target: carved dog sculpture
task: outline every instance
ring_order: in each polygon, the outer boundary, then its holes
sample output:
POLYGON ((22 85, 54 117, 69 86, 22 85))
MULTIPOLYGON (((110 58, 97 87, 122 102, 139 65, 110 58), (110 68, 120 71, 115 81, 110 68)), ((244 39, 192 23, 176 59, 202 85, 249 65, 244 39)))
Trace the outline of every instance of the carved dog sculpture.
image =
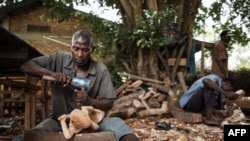
POLYGON ((104 118, 105 113, 102 111, 98 109, 96 109, 91 106, 82 106, 81 109, 75 109, 68 115, 64 114, 59 117, 58 118, 61 124, 64 136, 66 139, 70 139, 73 135, 79 133, 82 129, 91 128, 96 131, 99 127, 98 123, 104 118), (66 119, 69 118, 70 118, 69 128, 68 125, 66 123, 66 119))

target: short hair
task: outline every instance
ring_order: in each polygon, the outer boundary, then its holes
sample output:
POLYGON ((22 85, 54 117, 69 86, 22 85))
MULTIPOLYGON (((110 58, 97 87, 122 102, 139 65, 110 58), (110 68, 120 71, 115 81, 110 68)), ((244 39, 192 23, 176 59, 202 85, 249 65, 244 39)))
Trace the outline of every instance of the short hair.
POLYGON ((229 36, 231 36, 229 37, 233 36, 233 33, 229 30, 225 30, 220 33, 220 37, 229 36))
POLYGON ((236 86, 233 80, 229 78, 223 78, 222 81, 225 82, 230 82, 234 90, 235 90, 236 86))
POLYGON ((84 40, 85 38, 89 47, 93 47, 94 42, 94 38, 90 32, 86 30, 81 29, 81 30, 76 31, 72 36, 72 47, 75 41, 76 40, 80 37, 82 37, 84 40))

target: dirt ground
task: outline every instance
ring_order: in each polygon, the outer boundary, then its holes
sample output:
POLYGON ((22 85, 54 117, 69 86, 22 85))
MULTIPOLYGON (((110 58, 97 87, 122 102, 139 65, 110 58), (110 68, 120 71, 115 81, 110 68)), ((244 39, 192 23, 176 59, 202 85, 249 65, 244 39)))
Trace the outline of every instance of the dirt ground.
MULTIPOLYGON (((182 122, 173 117, 170 113, 165 114, 154 116, 149 116, 141 117, 135 116, 124 120, 127 124, 138 137, 143 141, 223 141, 224 139, 223 128, 204 124, 202 123, 194 123, 196 124, 186 123, 182 122)), ((0 141, 10 141, 14 137, 18 135, 23 133, 24 129, 24 116, 22 113, 21 115, 17 115, 10 117, 0 118, 0 141)), ((226 120, 229 121, 235 121, 234 124, 245 124, 250 125, 250 116, 243 116, 243 118, 239 118, 243 114, 239 108, 234 110, 234 114, 226 120)), ((37 119, 37 123, 41 123, 41 118, 39 121, 38 115, 37 119)))
POLYGON ((138 136, 142 141, 175 141, 180 138, 180 141, 223 141, 223 129, 219 127, 209 126, 201 123, 197 124, 186 124, 177 120, 177 119, 170 117, 164 117, 150 116, 152 117, 138 118, 131 118, 126 120, 127 123, 131 128, 138 136), (167 123, 164 125, 170 125, 170 128, 164 130, 160 130, 157 128, 159 124, 160 123, 167 123))
MULTIPOLYGON (((127 119, 125 121, 138 137, 143 141, 177 141, 175 140, 182 141, 223 141, 224 139, 223 129, 219 127, 211 126, 206 125, 201 123, 197 124, 188 124, 181 122, 176 119, 172 117, 162 115, 160 116, 150 116, 142 118, 140 117, 135 117, 127 119), (167 125, 166 128, 162 129, 157 128, 160 123, 166 123, 162 125, 167 125)), ((0 141, 7 141, 18 134, 22 133, 23 129, 23 124, 22 117, 14 117, 16 118, 6 119, 1 119, 1 124, 4 121, 13 125, 14 126, 5 130, 0 130, 0 141)), ((246 124, 250 124, 250 123, 246 122, 246 124)))

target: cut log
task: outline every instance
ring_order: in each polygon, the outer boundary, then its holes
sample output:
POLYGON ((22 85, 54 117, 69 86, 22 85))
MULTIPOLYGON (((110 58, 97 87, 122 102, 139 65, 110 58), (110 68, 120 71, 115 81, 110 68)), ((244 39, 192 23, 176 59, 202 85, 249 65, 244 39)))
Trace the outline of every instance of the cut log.
POLYGON ((146 101, 151 95, 150 91, 149 93, 148 91, 147 93, 139 95, 139 97, 141 101, 141 102, 145 107, 146 109, 150 109, 150 108, 147 102, 146 101))
POLYGON ((168 76, 165 72, 160 72, 160 77, 161 77, 163 81, 165 86, 169 88, 171 86, 171 82, 169 77, 168 76))
POLYGON ((144 84, 148 86, 153 87, 158 90, 165 93, 168 93, 169 90, 170 89, 165 86, 160 84, 159 84, 148 82, 144 82, 144 84))
MULTIPOLYGON (((70 141, 66 139, 65 140, 63 133, 61 132, 56 132, 40 131, 30 130, 26 130, 24 133, 24 141, 70 141)), ((107 141, 116 141, 115 137, 113 132, 109 131, 105 131, 107 132, 90 133, 86 133, 78 134, 72 137, 73 138, 69 140, 71 141, 107 141)))
POLYGON ((116 109, 108 112, 107 116, 110 117, 119 117, 123 119, 126 119, 132 117, 137 111, 138 110, 134 107, 130 106, 130 107, 122 109, 116 109))
POLYGON ((157 100, 161 103, 165 100, 167 99, 167 95, 164 94, 160 94, 157 98, 157 100))
POLYGON ((198 113, 187 112, 180 108, 179 101, 180 95, 180 91, 178 91, 174 94, 172 90, 169 91, 168 106, 169 110, 173 117, 180 121, 187 123, 199 123, 203 122, 202 115, 198 113))
POLYGON ((131 84, 126 87, 130 88, 135 88, 140 86, 143 82, 142 80, 137 80, 131 84))
POLYGON ((185 94, 185 92, 186 92, 188 88, 185 82, 183 72, 178 72, 177 74, 179 82, 185 94))
POLYGON ((202 115, 202 114, 197 113, 187 112, 181 109, 175 108, 176 109, 172 109, 170 110, 173 117, 180 121, 184 122, 185 123, 199 123, 203 122, 202 115))
POLYGON ((114 105, 114 106, 119 104, 120 106, 121 104, 122 103, 123 103, 127 101, 132 101, 133 99, 137 99, 139 95, 146 93, 144 92, 146 91, 141 88, 140 87, 136 88, 133 90, 135 91, 125 96, 120 97, 120 98, 115 100, 114 105))
POLYGON ((138 100, 133 100, 133 105, 137 110, 141 110, 145 108, 142 103, 138 100))
POLYGON ((128 85, 132 83, 132 80, 129 80, 127 81, 121 85, 118 89, 115 90, 115 94, 118 96, 128 85))
POLYGON ((151 82, 160 84, 164 84, 164 82, 162 81, 152 79, 138 76, 126 73, 126 72, 125 72, 120 75, 126 76, 134 80, 141 80, 151 82))
POLYGON ((145 110, 140 111, 136 113, 139 117, 142 117, 156 115, 160 115, 164 114, 169 113, 169 111, 167 105, 167 101, 165 101, 162 103, 162 107, 160 108, 153 108, 145 110))
POLYGON ((160 108, 161 106, 160 102, 154 97, 151 96, 148 100, 147 102, 148 102, 149 107, 154 108, 160 108))

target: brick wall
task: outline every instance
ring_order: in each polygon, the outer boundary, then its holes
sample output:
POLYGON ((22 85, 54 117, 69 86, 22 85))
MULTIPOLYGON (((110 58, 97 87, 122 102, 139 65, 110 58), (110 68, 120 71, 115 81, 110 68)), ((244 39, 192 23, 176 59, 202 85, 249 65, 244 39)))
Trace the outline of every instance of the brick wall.
MULTIPOLYGON (((45 18, 41 17, 47 12, 48 8, 48 7, 44 6, 40 5, 42 6, 33 7, 29 9, 25 9, 21 12, 19 12, 15 14, 10 15, 9 20, 9 31, 16 34, 22 39, 37 49, 37 50, 46 55, 47 54, 53 53, 60 50, 63 51, 70 51, 70 47, 51 41, 47 39, 43 38, 43 36, 64 36, 71 37, 73 33, 77 30, 82 28, 84 29, 88 28, 84 26, 84 23, 80 24, 79 25, 79 20, 75 17, 73 17, 61 23, 59 23, 56 21, 49 21, 45 18), (31 25, 45 26, 50 27, 50 32, 35 32, 27 31, 28 24, 31 25), (29 38, 27 38, 27 35, 29 35, 29 38)), ((69 38, 65 41, 62 42, 69 44, 70 44, 70 38, 69 38)), ((59 40, 61 39, 56 39, 59 40)))

